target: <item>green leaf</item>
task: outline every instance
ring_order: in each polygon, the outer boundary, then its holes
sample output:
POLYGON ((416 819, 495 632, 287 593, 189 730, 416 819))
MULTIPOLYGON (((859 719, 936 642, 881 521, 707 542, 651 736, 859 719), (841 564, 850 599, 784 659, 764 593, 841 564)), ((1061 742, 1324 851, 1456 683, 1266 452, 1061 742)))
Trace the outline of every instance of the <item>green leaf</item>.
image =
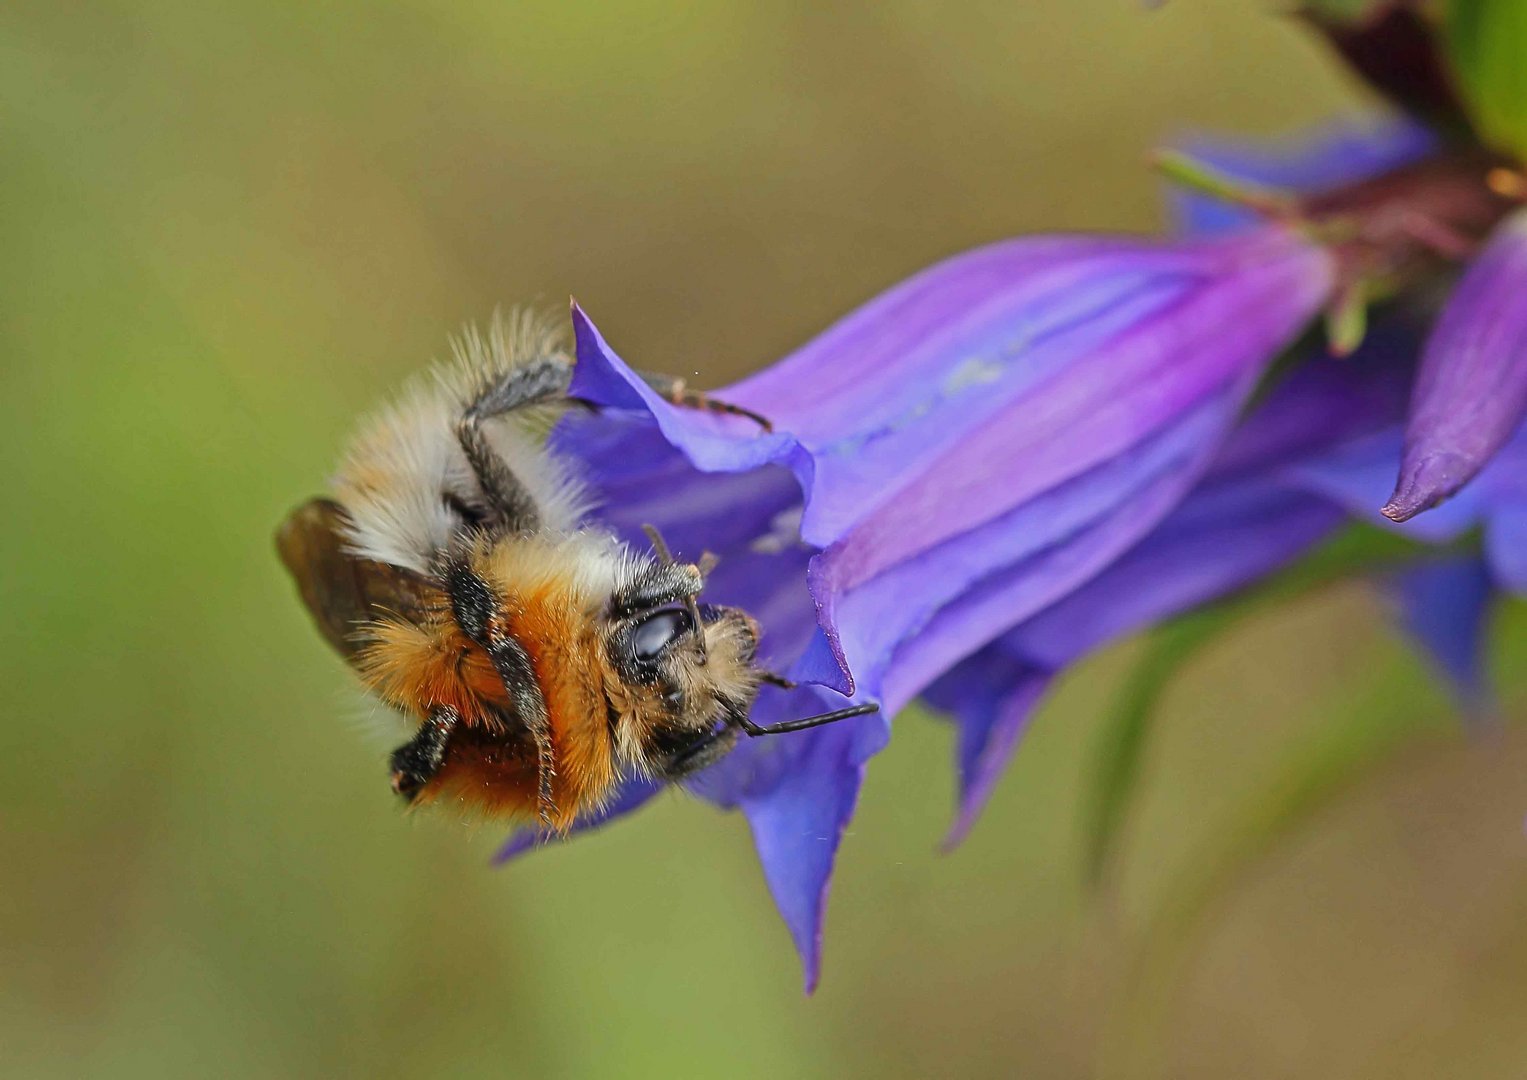
POLYGON ((1404 561, 1416 553, 1416 545, 1382 529, 1355 524, 1276 576, 1228 598, 1162 624, 1148 635, 1146 650, 1124 684, 1114 712, 1105 723, 1096 750, 1090 783, 1084 796, 1086 820, 1084 827, 1084 868, 1089 886, 1101 886, 1117 849, 1123 826, 1138 791, 1144 754, 1158 704, 1179 672, 1204 647, 1245 617, 1330 583, 1404 561))
POLYGON ((1448 11, 1448 45, 1453 68, 1464 94, 1476 130, 1488 142, 1521 158, 1527 158, 1527 4, 1520 0, 1451 0, 1448 11))

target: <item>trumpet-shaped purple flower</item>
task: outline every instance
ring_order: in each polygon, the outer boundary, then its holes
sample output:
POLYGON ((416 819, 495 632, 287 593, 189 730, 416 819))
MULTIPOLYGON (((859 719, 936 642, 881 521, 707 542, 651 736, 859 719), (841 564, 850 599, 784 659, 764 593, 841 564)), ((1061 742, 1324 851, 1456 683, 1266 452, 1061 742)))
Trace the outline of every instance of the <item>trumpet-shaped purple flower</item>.
MULTIPOLYGON (((570 416, 553 436, 558 449, 579 462, 610 526, 637 543, 640 524, 655 523, 688 558, 710 550, 722 558, 707 585, 707 599, 751 609, 765 628, 760 661, 804 684, 792 692, 766 690, 754 709, 763 724, 820 710, 833 693, 878 700, 885 712, 786 737, 750 741, 694 781, 693 790, 721 806, 741 808, 750 823, 768 882, 814 985, 826 891, 839 840, 854 809, 866 762, 889 738, 889 717, 952 667, 1099 577, 1173 511, 1204 471, 1266 366, 1325 302, 1334 278, 1330 257, 1295 231, 1272 225, 1227 238, 1170 243, 1103 237, 1051 237, 1006 242, 950 259, 875 299, 788 358, 717 395, 770 418, 775 428, 671 408, 621 361, 580 311, 573 311, 579 359, 572 393, 603 408, 599 416, 570 416)), ((637 806, 651 792, 633 784, 618 809, 637 806)))
POLYGON ((1527 409, 1527 211, 1519 211, 1501 223, 1483 252, 1475 259, 1452 294, 1426 346, 1415 386, 1398 481, 1382 512, 1400 522, 1442 502, 1472 480, 1520 426, 1527 409))

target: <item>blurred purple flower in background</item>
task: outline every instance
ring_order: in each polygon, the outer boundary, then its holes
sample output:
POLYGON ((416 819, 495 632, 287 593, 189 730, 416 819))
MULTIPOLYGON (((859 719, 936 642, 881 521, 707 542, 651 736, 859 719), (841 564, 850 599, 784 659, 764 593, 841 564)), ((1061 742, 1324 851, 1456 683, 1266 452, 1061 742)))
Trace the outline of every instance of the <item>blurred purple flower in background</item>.
MULTIPOLYGON (((1448 545, 1479 529, 1483 537, 1483 553, 1429 560, 1379 578, 1401 626, 1447 678, 1467 711, 1486 714, 1491 708, 1481 653, 1487 617, 1499 592, 1527 594, 1527 429, 1521 422, 1527 396, 1527 218, 1519 210, 1497 225, 1489 244, 1469 266, 1429 338, 1411 317, 1386 329, 1382 345, 1395 372, 1417 369, 1408 422, 1394 421, 1343 443, 1331 444, 1287 470, 1288 479, 1362 519, 1423 544, 1448 545), (1393 496, 1397 477, 1406 497, 1398 509, 1393 496), (1428 505, 1437 508, 1408 521, 1428 505)), ((1238 180, 1313 198, 1340 185, 1355 185, 1420 162, 1439 149, 1439 141, 1414 122, 1397 118, 1343 121, 1272 145, 1197 139, 1185 144, 1195 158, 1238 180)), ((1249 211, 1196 192, 1171 189, 1172 206, 1181 225, 1192 234, 1215 235, 1256 221, 1249 211)))

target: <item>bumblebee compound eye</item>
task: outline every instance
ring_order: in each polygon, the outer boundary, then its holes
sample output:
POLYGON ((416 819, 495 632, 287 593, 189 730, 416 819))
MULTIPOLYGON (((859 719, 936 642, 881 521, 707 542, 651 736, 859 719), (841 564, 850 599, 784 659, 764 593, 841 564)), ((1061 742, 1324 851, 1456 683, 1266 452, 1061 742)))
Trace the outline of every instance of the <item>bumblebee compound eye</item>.
POLYGON ((640 662, 652 663, 676 640, 692 632, 693 624, 690 614, 685 609, 669 609, 657 612, 643 619, 632 628, 629 639, 633 656, 640 662))

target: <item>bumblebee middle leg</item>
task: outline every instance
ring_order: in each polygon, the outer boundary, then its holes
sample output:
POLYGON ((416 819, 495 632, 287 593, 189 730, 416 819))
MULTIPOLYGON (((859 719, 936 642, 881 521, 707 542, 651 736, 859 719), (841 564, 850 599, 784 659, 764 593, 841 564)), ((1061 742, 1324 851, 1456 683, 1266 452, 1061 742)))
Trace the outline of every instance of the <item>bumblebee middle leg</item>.
POLYGON ((442 574, 455 621, 465 634, 486 651, 502 684, 509 695, 515 716, 523 725, 537 751, 538 809, 542 822, 549 825, 555 809, 552 799, 552 787, 555 774, 555 760, 547 705, 528 652, 508 630, 500 601, 491 588, 467 563, 458 559, 447 563, 442 574))

